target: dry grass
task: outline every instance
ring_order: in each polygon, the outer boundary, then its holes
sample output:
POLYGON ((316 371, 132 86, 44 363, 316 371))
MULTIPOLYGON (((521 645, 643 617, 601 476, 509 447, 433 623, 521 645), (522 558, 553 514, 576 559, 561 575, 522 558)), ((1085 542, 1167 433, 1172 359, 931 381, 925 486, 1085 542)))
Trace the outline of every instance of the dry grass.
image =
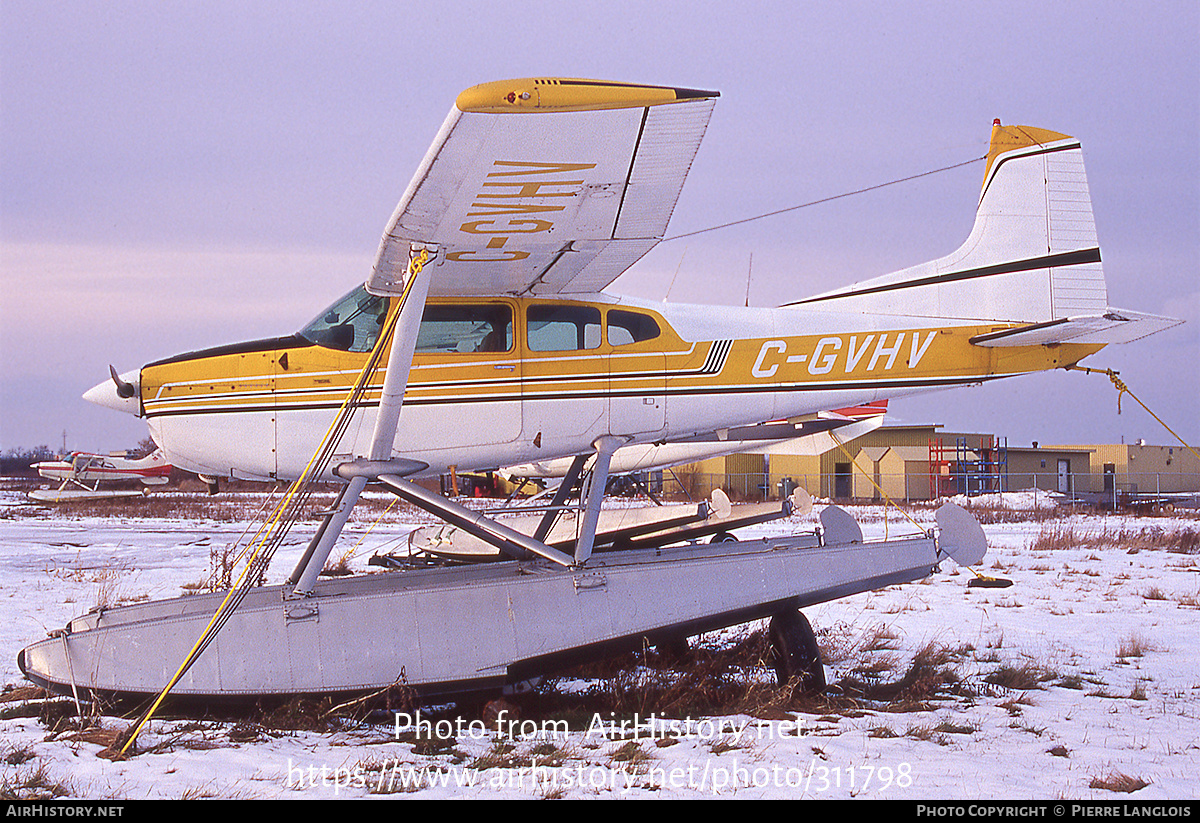
POLYGON ((560 766, 571 756, 568 751, 548 741, 541 741, 525 749, 519 748, 511 739, 502 737, 496 739, 486 752, 470 761, 469 767, 480 771, 497 768, 509 769, 530 768, 535 766, 552 767, 560 766))
POLYGON ((350 549, 336 559, 332 559, 328 560, 320 573, 321 576, 330 577, 352 576, 353 572, 350 563, 353 558, 353 549, 350 549))
POLYGON ((257 510, 257 505, 242 497, 223 496, 218 498, 210 498, 199 495, 173 494, 153 494, 138 498, 72 502, 57 504, 57 511, 69 518, 113 517, 189 519, 222 522, 232 522, 247 519, 257 510))
POLYGON ((532 759, 523 757, 517 753, 515 744, 501 738, 496 740, 484 754, 474 758, 469 762, 468 767, 474 770, 483 771, 491 769, 513 769, 530 765, 532 759))
POLYGON ((1130 658, 1139 658, 1145 656, 1149 652, 1159 650, 1151 642, 1136 634, 1132 634, 1120 640, 1117 647, 1116 655, 1118 659, 1124 660, 1130 658))
POLYGON ((1082 674, 1072 673, 1061 676, 1054 685, 1063 688, 1080 691, 1085 690, 1087 682, 1082 674))
POLYGON ((1114 792, 1125 793, 1132 793, 1149 786, 1150 782, 1140 778, 1113 771, 1102 777, 1094 777, 1088 787, 1095 789, 1102 789, 1114 792))
POLYGON ((1006 710, 1010 716, 1020 716, 1025 706, 1033 705, 1033 701, 1029 699, 1025 692, 1021 694, 999 703, 998 707, 1006 710))
MULTIPOLYGON (((204 520, 218 522, 238 522, 256 519, 268 497, 278 500, 281 492, 272 489, 272 483, 237 483, 237 489, 212 495, 203 492, 172 489, 152 492, 144 497, 72 502, 56 504, 54 510, 67 518, 106 517, 204 520)), ((365 495, 356 506, 351 522, 371 523, 382 517, 387 521, 404 522, 430 522, 430 516, 407 503, 393 502, 393 498, 365 495)), ((304 518, 312 522, 319 521, 319 513, 329 508, 337 493, 337 484, 320 484, 308 503, 304 518)), ((18 507, 17 516, 38 516, 46 513, 46 506, 18 507)))
POLYGON ((8 801, 45 801, 67 796, 75 796, 76 792, 70 785, 51 778, 47 764, 37 763, 24 767, 19 767, 11 773, 0 774, 0 799, 8 801))
MULTIPOLYGON (((1006 498, 1002 495, 998 500, 996 495, 987 495, 983 497, 969 497, 965 501, 955 500, 972 514, 981 525, 1009 523, 1038 522, 1054 520, 1069 516, 1073 513, 1069 508, 1056 506, 1046 506, 1035 508, 1015 508, 1008 505, 1018 502, 1015 497, 1006 498)), ((913 501, 899 508, 914 511, 929 512, 938 508, 947 501, 941 499, 929 501, 913 501)))
POLYGON ((424 787, 416 780, 401 779, 397 761, 387 757, 371 757, 360 761, 349 771, 354 774, 363 774, 369 795, 383 795, 419 792, 424 787))
POLYGON ((1019 665, 1004 665, 983 677, 985 682, 1003 689, 1015 691, 1026 691, 1044 688, 1043 683, 1055 677, 1043 668, 1031 663, 1024 663, 1019 665))
POLYGON ((613 675, 601 689, 602 702, 619 716, 659 714, 670 716, 733 714, 745 714, 757 717, 779 717, 797 705, 791 684, 779 685, 769 675, 769 642, 761 629, 727 648, 697 647, 662 669, 654 667, 655 661, 643 655, 632 668, 627 665, 613 675))
POLYGON ((955 734, 964 735, 972 735, 978 730, 974 727, 957 724, 947 721, 935 724, 910 725, 905 732, 903 736, 916 740, 936 743, 941 746, 948 746, 951 742, 947 735, 955 734))
POLYGON ((43 699, 35 698, 4 707, 0 712, 0 720, 19 718, 36 718, 45 726, 55 732, 70 728, 78 728, 76 707, 72 700, 54 698, 43 699))
POLYGON ((892 651, 900 648, 900 637, 893 628, 885 624, 879 623, 869 628, 865 633, 860 647, 862 651, 867 652, 888 650, 892 651))
POLYGON ((40 700, 51 697, 51 693, 42 688, 34 686, 14 686, 10 684, 4 687, 0 694, 0 703, 21 701, 40 700))
POLYGON ((620 763, 635 767, 645 764, 653 760, 654 756, 643 748, 639 742, 630 740, 626 742, 617 748, 610 756, 610 763, 620 763))
POLYGON ((1140 529, 1105 528, 1098 532, 1080 531, 1068 526, 1053 526, 1043 529, 1026 547, 1032 551, 1056 551, 1087 548, 1100 549, 1116 549, 1134 552, 1144 550, 1161 550, 1188 555, 1200 553, 1200 530, 1189 527, 1170 531, 1157 527, 1148 527, 1140 529))
POLYGON ((883 708, 895 711, 912 711, 926 708, 929 701, 952 696, 971 696, 974 692, 954 667, 961 661, 962 652, 931 641, 916 651, 903 674, 898 679, 885 681, 877 677, 844 677, 837 685, 843 695, 856 699, 886 704, 883 708))
POLYGON ((968 507, 971 513, 981 525, 1049 521, 1061 518, 1070 514, 1069 510, 1061 510, 1057 508, 1022 509, 1009 509, 985 507, 968 507))
POLYGON ((123 603, 140 602, 150 598, 146 592, 130 592, 125 589, 128 582, 125 578, 133 573, 133 568, 124 565, 113 567, 84 567, 68 565, 66 566, 52 566, 46 569, 46 573, 52 577, 69 582, 87 584, 96 586, 96 601, 93 605, 98 608, 109 608, 123 603))
POLYGON ((28 746, 20 748, 7 748, 3 755, 2 759, 5 765, 14 766, 22 765, 36 757, 28 746))

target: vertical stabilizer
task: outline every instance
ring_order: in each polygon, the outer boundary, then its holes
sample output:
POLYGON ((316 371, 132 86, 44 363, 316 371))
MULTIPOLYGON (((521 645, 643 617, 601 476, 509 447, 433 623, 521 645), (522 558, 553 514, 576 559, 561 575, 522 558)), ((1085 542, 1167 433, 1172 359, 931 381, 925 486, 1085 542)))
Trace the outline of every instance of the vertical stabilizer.
POLYGON ((939 259, 793 304, 813 308, 994 321, 1044 322, 1072 316, 1104 314, 1107 309, 1107 293, 1079 140, 1056 132, 1024 126, 1004 126, 995 121, 974 227, 966 242, 956 252, 939 259))

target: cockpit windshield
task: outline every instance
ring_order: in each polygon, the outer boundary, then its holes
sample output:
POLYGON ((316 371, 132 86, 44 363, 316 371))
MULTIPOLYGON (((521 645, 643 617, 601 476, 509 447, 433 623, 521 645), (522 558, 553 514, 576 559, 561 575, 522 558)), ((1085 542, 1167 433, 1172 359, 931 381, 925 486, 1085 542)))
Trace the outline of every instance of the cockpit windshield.
POLYGON ((388 304, 387 298, 370 295, 363 286, 359 286, 337 301, 298 332, 305 339, 320 346, 353 352, 369 352, 374 348, 384 321, 388 304))

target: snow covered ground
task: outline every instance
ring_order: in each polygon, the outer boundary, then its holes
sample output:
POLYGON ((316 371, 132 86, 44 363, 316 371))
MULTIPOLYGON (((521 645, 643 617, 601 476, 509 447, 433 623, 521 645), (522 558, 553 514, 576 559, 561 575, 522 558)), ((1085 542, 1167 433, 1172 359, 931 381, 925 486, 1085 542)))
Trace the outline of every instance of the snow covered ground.
MULTIPOLYGON (((972 573, 947 562, 939 573, 919 583, 894 587, 807 609, 826 656, 831 697, 789 713, 649 718, 597 715, 564 735, 554 721, 510 727, 512 737, 498 736, 464 714, 452 739, 419 740, 384 717, 323 733, 269 730, 254 724, 181 719, 155 720, 139 739, 141 754, 121 763, 100 757, 103 736, 53 732, 42 720, 19 716, 23 701, 0 702, 0 796, 114 799, 205 797, 237 798, 496 797, 1057 799, 1152 800, 1200 798, 1200 555, 1162 548, 1175 533, 1200 531, 1200 519, 1181 512, 1170 518, 1083 515, 985 525, 990 549, 978 573, 1013 581, 1011 588, 968 588, 972 573), (899 684, 917 660, 934 681, 921 700, 850 694, 847 683, 899 684), (627 733, 612 734, 623 719, 627 733)), ((246 522, 172 517, 79 517, 25 506, 20 494, 0 491, 0 683, 24 686, 15 658, 20 649, 99 603, 175 596, 207 578, 211 554, 239 537, 246 522)), ((909 521, 876 507, 852 507, 869 538, 912 532, 909 521)), ((373 529, 358 548, 352 567, 361 572, 374 548, 395 543, 412 527, 394 519, 373 529)), ((812 515, 746 530, 753 536, 812 527, 812 515)), ((705 647, 729 645, 757 628, 750 625, 703 637, 705 647)), ((271 573, 281 579, 290 571, 291 551, 284 549, 271 573)), ((364 522, 342 539, 350 547, 368 530, 364 522)), ((104 716, 102 728, 119 731, 129 721, 104 716)))

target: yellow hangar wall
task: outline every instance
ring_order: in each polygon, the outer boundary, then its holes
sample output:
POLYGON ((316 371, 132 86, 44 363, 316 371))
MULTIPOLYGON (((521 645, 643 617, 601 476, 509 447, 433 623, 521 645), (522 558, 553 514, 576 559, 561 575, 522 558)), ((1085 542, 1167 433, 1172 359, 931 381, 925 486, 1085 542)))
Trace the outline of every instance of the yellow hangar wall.
POLYGON ((1135 493, 1200 491, 1200 459, 1183 447, 1128 444, 1009 446, 1004 439, 981 433, 944 432, 939 425, 882 427, 840 448, 833 448, 820 455, 740 454, 714 458, 680 467, 664 474, 667 492, 682 491, 698 499, 721 487, 737 500, 778 499, 798 484, 816 497, 833 499, 880 500, 885 495, 896 501, 930 499, 968 492, 1039 490, 1080 494, 1112 490, 1135 493))
POLYGON ((1144 494, 1159 492, 1171 493, 1200 491, 1200 457, 1181 445, 1153 445, 1140 441, 1133 444, 1102 444, 1068 447, 1089 450, 1089 462, 1087 472, 1089 487, 1085 490, 1091 492, 1111 491, 1114 483, 1117 491, 1144 494))

